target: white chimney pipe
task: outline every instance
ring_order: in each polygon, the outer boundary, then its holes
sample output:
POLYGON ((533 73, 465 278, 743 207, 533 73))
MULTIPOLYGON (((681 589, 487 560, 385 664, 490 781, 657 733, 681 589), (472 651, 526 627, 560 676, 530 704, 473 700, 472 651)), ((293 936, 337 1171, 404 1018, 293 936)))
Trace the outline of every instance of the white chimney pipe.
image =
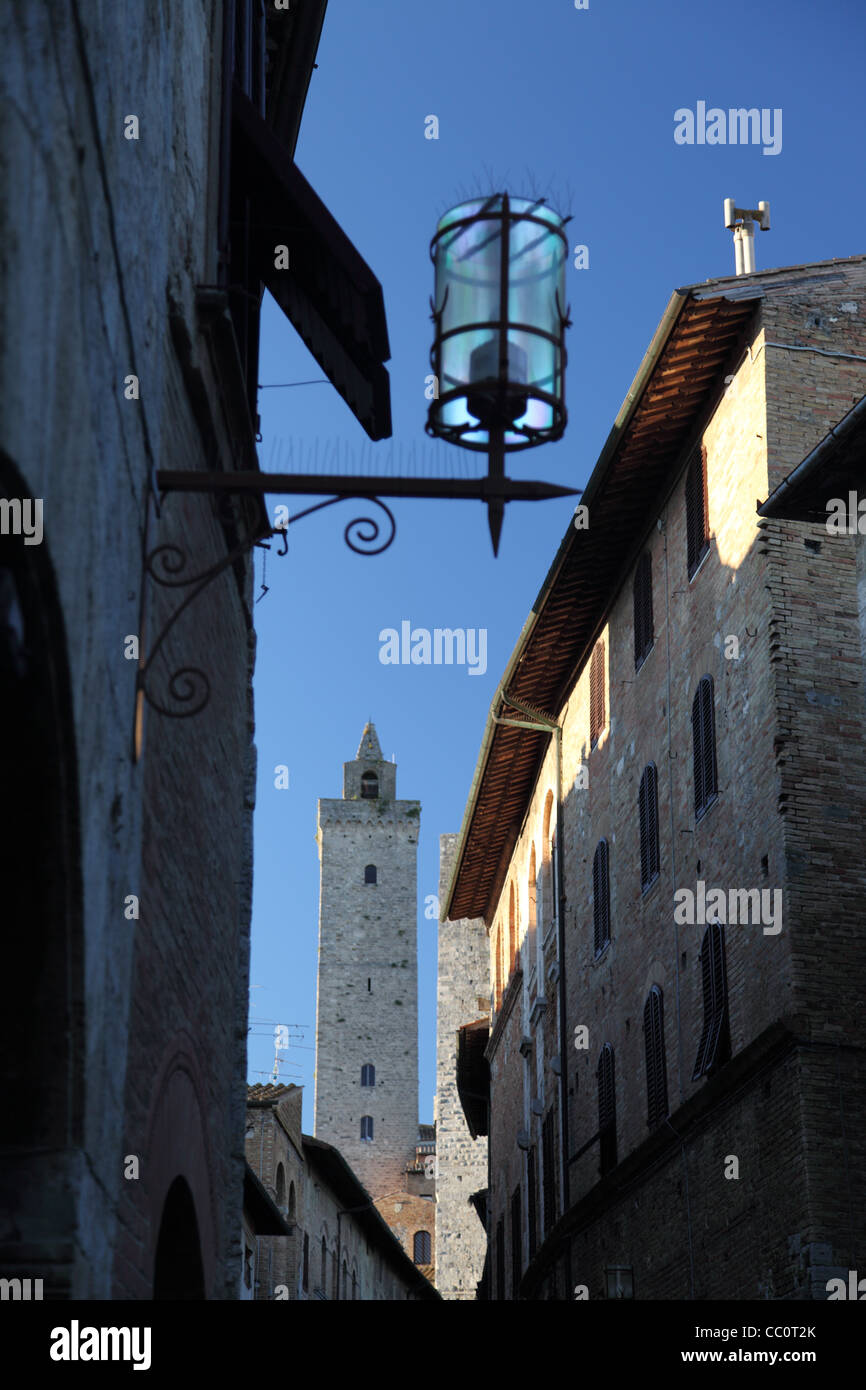
POLYGON ((765 201, 760 202, 757 209, 750 210, 737 208, 732 198, 725 198, 723 208, 723 214, 726 227, 734 230, 735 270, 737 276, 754 273, 756 268, 754 241, 754 221, 757 220, 762 230, 770 230, 770 212, 769 203, 765 201))

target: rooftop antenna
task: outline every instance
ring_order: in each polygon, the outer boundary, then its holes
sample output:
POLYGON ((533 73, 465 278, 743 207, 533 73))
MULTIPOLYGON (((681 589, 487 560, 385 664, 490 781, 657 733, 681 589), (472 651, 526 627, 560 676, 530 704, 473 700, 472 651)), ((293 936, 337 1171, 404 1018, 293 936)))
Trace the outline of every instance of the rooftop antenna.
POLYGON ((725 198, 724 203, 724 212, 725 226, 734 232, 735 263, 737 276, 754 273, 756 269, 754 247, 754 223, 756 219, 762 231, 770 229, 770 207, 767 201, 759 201, 757 209, 750 210, 737 208, 733 198, 725 198))

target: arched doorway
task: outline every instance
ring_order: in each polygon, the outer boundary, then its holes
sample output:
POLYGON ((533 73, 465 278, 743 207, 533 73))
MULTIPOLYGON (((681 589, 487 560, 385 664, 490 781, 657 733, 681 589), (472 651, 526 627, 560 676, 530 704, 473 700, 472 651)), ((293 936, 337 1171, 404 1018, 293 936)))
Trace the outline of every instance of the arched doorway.
POLYGON ((0 747, 4 830, 0 840, 0 880, 3 902, 5 999, 0 1015, 0 1083, 4 1098, 0 1122, 4 1190, 15 1197, 9 1238, 3 1243, 3 1272, 45 1273, 45 1298, 70 1297, 73 1266, 56 1259, 57 1244, 75 1239, 79 1185, 74 1152, 83 1142, 84 1050, 83 927, 76 744, 65 623, 47 541, 24 528, 34 519, 36 500, 7 455, 0 451, 0 498, 4 499, 4 532, 0 549, 0 747), (44 1212, 46 1190, 63 1194, 47 1241, 44 1212))
POLYGON ((205 1296, 204 1277, 198 1226, 192 1194, 186 1181, 180 1176, 174 1180, 165 1199, 157 1243, 154 1272, 153 1299, 158 1301, 203 1300, 205 1296))

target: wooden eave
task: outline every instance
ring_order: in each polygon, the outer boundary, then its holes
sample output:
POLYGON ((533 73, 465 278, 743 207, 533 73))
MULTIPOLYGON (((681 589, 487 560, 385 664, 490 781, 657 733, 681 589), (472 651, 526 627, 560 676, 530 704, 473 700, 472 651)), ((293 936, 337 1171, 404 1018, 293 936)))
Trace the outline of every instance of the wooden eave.
POLYGON ((725 369, 742 349, 743 338, 762 292, 758 284, 730 299, 721 284, 713 297, 684 290, 674 296, 654 341, 655 360, 645 361, 581 499, 589 508, 590 526, 583 530, 569 529, 528 620, 494 701, 459 843, 444 915, 451 919, 480 917, 491 923, 550 736, 496 724, 496 718, 526 718, 508 700, 509 693, 554 721, 565 703, 618 591, 623 572, 654 516, 658 497, 718 392, 725 369))

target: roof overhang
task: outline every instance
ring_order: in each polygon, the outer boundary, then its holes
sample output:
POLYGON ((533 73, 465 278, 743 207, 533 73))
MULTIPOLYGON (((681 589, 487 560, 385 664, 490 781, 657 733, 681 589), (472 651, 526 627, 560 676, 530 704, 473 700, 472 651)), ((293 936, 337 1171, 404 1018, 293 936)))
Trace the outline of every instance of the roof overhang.
POLYGON ((243 1210, 248 1216, 256 1235, 288 1236, 292 1234, 294 1227, 289 1225, 261 1182, 248 1163, 245 1162, 243 1200, 243 1210))
POLYGON ((616 591, 647 530, 659 493, 720 391, 724 372, 740 355, 763 288, 759 282, 729 281, 684 288, 673 293, 580 500, 589 509, 590 525, 581 531, 570 525, 519 638, 492 702, 458 841, 443 917, 453 919, 480 917, 490 925, 551 733, 521 730, 495 722, 502 717, 526 719, 525 711, 509 705, 510 695, 551 721, 555 720, 589 654, 616 591))
POLYGON ((490 1020, 486 1017, 460 1027, 457 1032, 457 1054, 456 1073, 458 1094, 472 1139, 488 1134, 489 1120, 490 1084, 489 1065, 485 1053, 490 1034, 490 1020))
POLYGON ((272 3, 265 10, 267 62, 266 88, 267 92, 266 120, 281 143, 293 159, 327 7, 327 0, 292 0, 290 7, 277 9, 272 3))
POLYGON ((250 266, 274 297, 326 374, 373 441, 391 436, 390 382, 384 364, 390 353, 381 284, 330 212, 298 169, 288 151, 242 91, 235 84, 232 98, 233 165, 250 204, 251 225, 250 266), (275 248, 280 244, 288 248, 289 268, 275 268, 275 248))
POLYGON ((828 503, 835 498, 842 498, 847 505, 849 492, 861 488, 866 477, 866 396, 864 396, 757 509, 761 517, 826 523, 829 513, 828 503))

